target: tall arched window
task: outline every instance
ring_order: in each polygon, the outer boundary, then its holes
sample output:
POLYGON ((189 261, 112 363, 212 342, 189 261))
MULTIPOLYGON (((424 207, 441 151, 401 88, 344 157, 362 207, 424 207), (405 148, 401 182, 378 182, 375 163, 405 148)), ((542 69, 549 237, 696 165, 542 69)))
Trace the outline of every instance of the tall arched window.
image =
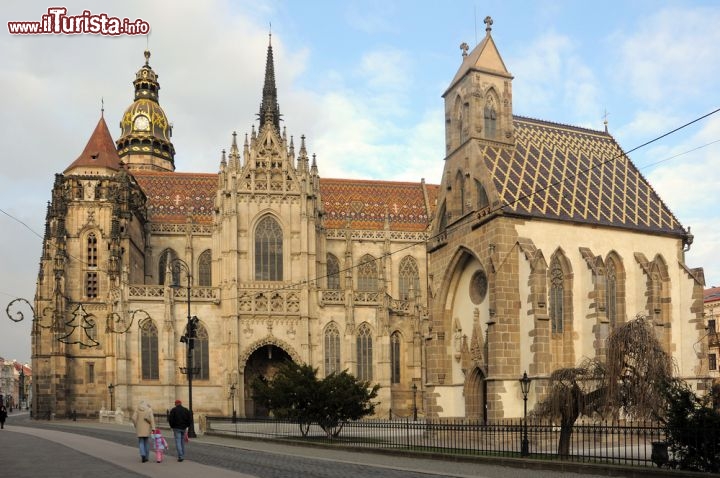
POLYGON ((365 322, 358 328, 357 339, 357 379, 364 381, 368 381, 372 380, 373 347, 372 342, 372 337, 370 328, 365 322))
POLYGON ((325 352, 324 356, 325 376, 329 375, 333 373, 340 372, 340 334, 336 324, 332 323, 326 327, 324 337, 325 352))
POLYGON ((391 384, 399 384, 401 380, 401 356, 400 352, 401 346, 401 338, 400 333, 396 331, 390 336, 390 353, 391 375, 391 384))
MULTIPOLYGON (((158 267, 158 285, 165 285, 165 278, 166 270, 168 266, 177 256, 174 250, 168 248, 163 251, 160 256, 158 267)), ((179 279, 180 269, 172 269, 172 283, 177 284, 179 283, 179 279)))
POLYGON ((550 312, 552 328, 552 333, 559 333, 563 332, 564 326, 564 273, 558 257, 556 255, 552 260, 550 266, 550 312))
POLYGON ((283 279, 283 241, 282 230, 276 220, 270 216, 266 216, 258 222, 255 234, 255 280, 266 281, 279 281, 283 279))
POLYGON ((489 202, 486 191, 481 182, 475 179, 476 192, 477 196, 477 207, 479 211, 489 206, 489 202))
POLYGON ((463 216, 466 210, 465 197, 465 190, 464 177, 461 171, 458 171, 456 175, 454 187, 457 201, 458 201, 457 210, 458 215, 463 216))
POLYGON ((97 267, 98 263, 98 257, 97 238, 95 233, 90 233, 87 237, 87 267, 97 267))
POLYGON ((193 360, 193 367, 197 369, 197 374, 192 377, 200 380, 209 380, 209 339, 207 329, 200 323, 198 323, 196 331, 196 337, 194 341, 193 360))
POLYGON ((362 291, 378 291, 378 277, 377 262, 372 255, 366 254, 361 258, 357 268, 358 272, 357 290, 362 291))
POLYGON ((484 109, 484 118, 485 134, 487 138, 495 138, 497 131, 497 113, 495 100, 492 94, 486 96, 486 101, 484 109))
POLYGON ((335 255, 328 253, 327 256, 327 289, 340 289, 340 268, 339 261, 335 255))
POLYGON ((157 328, 152 320, 145 320, 140 326, 141 365, 143 380, 157 380, 159 376, 158 345, 158 332, 157 328))
POLYGON ((417 262, 412 256, 406 256, 401 261, 399 265, 399 284, 400 300, 408 300, 410 293, 410 289, 413 288, 415 296, 419 296, 420 291, 419 284, 419 274, 417 262))
POLYGON ((210 250, 206 250, 200 254, 198 261, 198 278, 199 286, 212 286, 212 279, 211 266, 212 256, 210 250))
POLYGON ((615 327, 617 323, 617 271, 615 263, 612 259, 609 259, 606 264, 606 313, 611 328, 615 327))

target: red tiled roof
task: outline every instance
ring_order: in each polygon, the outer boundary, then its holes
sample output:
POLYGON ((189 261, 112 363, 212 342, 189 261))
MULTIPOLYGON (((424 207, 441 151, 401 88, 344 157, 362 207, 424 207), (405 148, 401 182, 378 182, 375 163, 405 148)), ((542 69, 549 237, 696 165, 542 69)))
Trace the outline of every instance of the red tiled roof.
MULTIPOLYGON (((424 185, 427 196, 427 207, 422 183, 335 179, 321 179, 320 188, 325 214, 325 226, 329 228, 345 228, 350 220, 351 229, 383 229, 387 214, 390 230, 409 231, 426 231, 434 211, 439 187, 435 185, 424 185)), ((147 208, 149 221, 157 223, 185 223, 189 213, 198 224, 211 224, 218 174, 138 171, 133 171, 133 175, 147 196, 147 208)))
POLYGON ((120 170, 120 159, 113 140, 103 117, 101 117, 97 125, 83 151, 80 155, 64 172, 65 173, 75 168, 82 167, 96 167, 107 168, 116 171, 120 170))
POLYGON ((391 230, 412 231, 426 231, 434 211, 438 185, 425 185, 428 195, 429 211, 426 203, 422 183, 340 179, 324 179, 320 178, 320 188, 325 214, 325 227, 330 228, 344 228, 349 224, 351 229, 383 229, 387 218, 391 230))
POLYGON ((218 178, 217 174, 137 171, 132 171, 133 175, 145 193, 148 199, 147 206, 148 218, 151 222, 162 223, 185 223, 189 213, 194 222, 201 224, 211 224, 218 178))
POLYGON ((711 302, 720 301, 720 287, 712 287, 704 290, 704 302, 707 303, 711 302))

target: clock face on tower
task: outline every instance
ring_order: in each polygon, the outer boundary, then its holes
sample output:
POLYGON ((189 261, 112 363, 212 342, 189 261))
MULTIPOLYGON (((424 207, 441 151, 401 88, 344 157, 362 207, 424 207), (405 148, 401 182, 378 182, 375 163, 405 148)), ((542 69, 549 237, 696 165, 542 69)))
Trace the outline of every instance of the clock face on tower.
POLYGON ((144 115, 140 115, 135 118, 133 125, 133 129, 136 131, 145 131, 149 130, 150 124, 149 119, 145 116, 144 115))

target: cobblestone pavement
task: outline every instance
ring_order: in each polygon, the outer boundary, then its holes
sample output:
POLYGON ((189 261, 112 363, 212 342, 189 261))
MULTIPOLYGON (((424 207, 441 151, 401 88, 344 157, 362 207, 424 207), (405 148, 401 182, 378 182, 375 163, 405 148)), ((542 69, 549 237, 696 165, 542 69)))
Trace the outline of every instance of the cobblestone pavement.
POLYGON ((14 414, 9 419, 4 430, 0 430, 0 469, 4 475, 14 478, 33 477, 61 477, 65 476, 103 478, 150 476, 181 478, 251 477, 264 478, 334 478, 341 477, 364 478, 427 478, 433 476, 487 478, 589 478, 608 475, 607 470, 598 470, 597 475, 555 470, 507 467, 490 464, 447 461, 325 449, 300 447, 264 442, 245 441, 232 438, 205 436, 190 441, 184 463, 178 463, 174 456, 174 443, 169 439, 170 451, 164 463, 140 463, 134 434, 130 425, 103 424, 89 421, 30 421, 26 415, 14 414))

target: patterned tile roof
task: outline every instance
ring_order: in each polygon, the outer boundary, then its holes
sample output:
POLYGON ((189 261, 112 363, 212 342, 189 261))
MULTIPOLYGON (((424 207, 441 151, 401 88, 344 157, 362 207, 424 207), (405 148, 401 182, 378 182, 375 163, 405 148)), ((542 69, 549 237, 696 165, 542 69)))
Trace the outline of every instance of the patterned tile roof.
MULTIPOLYGON (((325 211, 325 226, 329 228, 345 228, 349 219, 351 229, 383 229, 387 212, 391 230, 408 231, 423 231, 427 229, 436 203, 438 186, 419 183, 338 179, 321 179, 320 188, 325 211), (431 210, 426 209, 424 187, 431 210)), ((148 198, 147 208, 149 220, 156 223, 186 223, 188 213, 192 214, 193 220, 200 224, 211 224, 218 174, 138 171, 132 172, 148 198)))
POLYGON ((515 150, 491 145, 481 146, 485 161, 506 212, 527 216, 542 217, 680 235, 685 233, 683 227, 611 136, 607 133, 520 117, 514 117, 516 144, 515 150))
POLYGON ((212 224, 215 194, 218 180, 218 174, 138 171, 133 171, 133 175, 141 186, 148 199, 147 205, 148 217, 151 222, 162 223, 186 223, 188 213, 192 214, 193 221, 199 224, 212 224))
POLYGON ((388 218, 390 230, 411 231, 426 231, 434 211, 439 186, 420 183, 341 179, 324 179, 320 178, 320 187, 325 213, 325 227, 330 228, 344 228, 349 224, 351 229, 369 229, 376 230, 385 228, 385 219, 388 218), (427 206, 423 186, 428 195, 427 206))

